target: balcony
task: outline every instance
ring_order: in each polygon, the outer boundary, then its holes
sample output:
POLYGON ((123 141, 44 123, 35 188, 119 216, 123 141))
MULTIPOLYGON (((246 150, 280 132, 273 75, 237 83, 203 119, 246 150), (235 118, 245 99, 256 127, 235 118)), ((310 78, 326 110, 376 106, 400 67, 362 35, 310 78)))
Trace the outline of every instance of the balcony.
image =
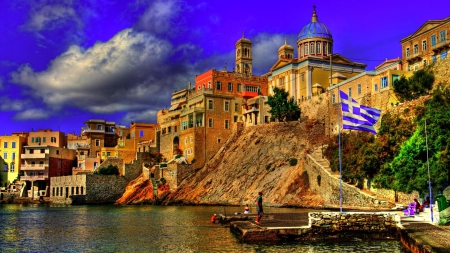
POLYGON ((408 62, 412 62, 418 60, 420 60, 422 57, 422 52, 416 52, 412 54, 406 56, 406 58, 408 62))
POLYGON ((247 85, 243 87, 242 96, 245 97, 250 98, 258 96, 260 89, 260 87, 258 86, 247 86, 247 85))
POLYGON ((182 116, 196 112, 194 113, 202 113, 204 112, 204 108, 202 107, 193 107, 189 108, 183 108, 180 113, 180 116, 182 116))
POLYGON ((21 154, 21 159, 47 159, 49 158, 49 154, 43 153, 36 153, 30 154, 24 153, 26 154, 21 154))
POLYGON ((443 48, 448 47, 450 46, 450 40, 444 40, 446 41, 442 41, 437 43, 436 44, 431 46, 432 50, 434 51, 438 51, 443 48))
POLYGON ((251 108, 247 109, 249 110, 245 109, 243 110, 243 114, 246 114, 254 112, 259 112, 259 109, 255 107, 253 107, 251 108))
POLYGON ((96 133, 105 133, 105 130, 103 129, 94 129, 89 126, 85 126, 84 128, 83 126, 82 132, 83 134, 96 133))
POLYGON ((22 171, 39 171, 48 170, 49 166, 49 164, 38 164, 32 165, 33 164, 29 165, 22 165, 21 168, 22 171))
POLYGON ((188 98, 191 98, 197 96, 201 94, 213 94, 213 90, 212 89, 204 88, 206 89, 202 89, 193 91, 190 92, 188 98))
POLYGON ((20 180, 34 181, 41 180, 46 180, 50 177, 48 177, 48 172, 44 172, 44 173, 36 175, 37 174, 27 174, 23 176, 20 176, 20 180))

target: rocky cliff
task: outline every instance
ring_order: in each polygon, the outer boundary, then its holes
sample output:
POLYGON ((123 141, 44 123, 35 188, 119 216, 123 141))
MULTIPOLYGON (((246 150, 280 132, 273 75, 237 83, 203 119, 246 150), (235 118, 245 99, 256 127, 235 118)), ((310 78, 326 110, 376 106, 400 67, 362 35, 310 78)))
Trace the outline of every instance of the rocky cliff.
POLYGON ((235 205, 246 203, 253 203, 259 191, 263 192, 265 205, 284 206, 317 206, 324 202, 322 198, 307 188, 308 180, 303 168, 305 150, 320 142, 323 135, 323 124, 312 121, 301 122, 275 123, 245 128, 242 132, 236 131, 213 158, 209 160, 202 169, 190 177, 184 180, 178 188, 167 196, 162 204, 190 204, 235 205))

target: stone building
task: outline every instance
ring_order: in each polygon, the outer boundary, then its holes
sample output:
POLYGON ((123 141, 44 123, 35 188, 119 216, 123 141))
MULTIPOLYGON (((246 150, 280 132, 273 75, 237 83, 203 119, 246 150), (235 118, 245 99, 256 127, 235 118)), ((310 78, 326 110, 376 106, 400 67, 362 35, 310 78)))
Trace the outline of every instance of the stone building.
POLYGON ((318 21, 318 16, 314 8, 311 22, 303 27, 298 36, 297 46, 298 54, 298 58, 293 58, 294 48, 285 41, 278 51, 278 60, 271 68, 268 78, 269 86, 269 93, 276 86, 283 88, 298 102, 310 99, 312 96, 320 94, 326 91, 330 84, 336 84, 342 81, 364 72, 366 65, 362 63, 354 62, 338 54, 333 54, 333 39, 330 31, 325 24, 318 21))
POLYGON ((428 64, 436 62, 436 61, 446 59, 447 55, 450 50, 450 17, 439 20, 428 20, 417 30, 412 34, 402 39, 400 42, 402 46, 402 62, 405 69, 414 71, 422 68, 428 64))
POLYGON ((194 161, 201 166, 217 152, 230 135, 234 126, 240 122, 253 122, 252 124, 268 122, 270 118, 259 111, 264 108, 254 101, 249 104, 250 99, 268 95, 268 85, 266 76, 254 76, 252 70, 252 42, 248 39, 243 37, 236 42, 236 58, 234 71, 230 72, 225 69, 221 71, 213 69, 196 76, 194 87, 173 93, 170 110, 162 110, 158 112, 158 119, 160 138, 160 150, 163 155, 170 160, 178 152, 182 152, 188 162, 194 161))

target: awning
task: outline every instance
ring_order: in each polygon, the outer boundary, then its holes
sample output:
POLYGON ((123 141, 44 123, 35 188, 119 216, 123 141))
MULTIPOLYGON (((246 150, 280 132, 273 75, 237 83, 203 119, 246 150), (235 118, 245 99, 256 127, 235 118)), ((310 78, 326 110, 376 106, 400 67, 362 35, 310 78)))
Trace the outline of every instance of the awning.
POLYGON ((169 108, 169 112, 170 111, 177 109, 179 107, 179 103, 173 105, 169 108))

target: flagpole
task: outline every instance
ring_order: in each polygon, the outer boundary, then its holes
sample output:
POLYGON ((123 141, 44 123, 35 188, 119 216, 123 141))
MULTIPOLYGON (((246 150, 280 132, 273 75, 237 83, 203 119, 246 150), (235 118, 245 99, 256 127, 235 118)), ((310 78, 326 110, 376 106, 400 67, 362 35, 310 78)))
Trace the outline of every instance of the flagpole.
POLYGON ((338 86, 338 92, 340 100, 340 106, 338 114, 338 130, 339 148, 339 163, 340 181, 340 213, 342 213, 343 196, 342 191, 342 164, 341 145, 341 122, 342 104, 342 99, 340 93, 340 89, 338 86))
POLYGON ((431 182, 430 171, 428 155, 428 147, 427 138, 426 121, 426 117, 425 120, 425 131, 426 141, 427 157, 428 175, 429 194, 430 200, 430 204, 429 202, 430 210, 431 220, 433 223, 433 207, 432 202, 433 204, 432 191, 431 182))

